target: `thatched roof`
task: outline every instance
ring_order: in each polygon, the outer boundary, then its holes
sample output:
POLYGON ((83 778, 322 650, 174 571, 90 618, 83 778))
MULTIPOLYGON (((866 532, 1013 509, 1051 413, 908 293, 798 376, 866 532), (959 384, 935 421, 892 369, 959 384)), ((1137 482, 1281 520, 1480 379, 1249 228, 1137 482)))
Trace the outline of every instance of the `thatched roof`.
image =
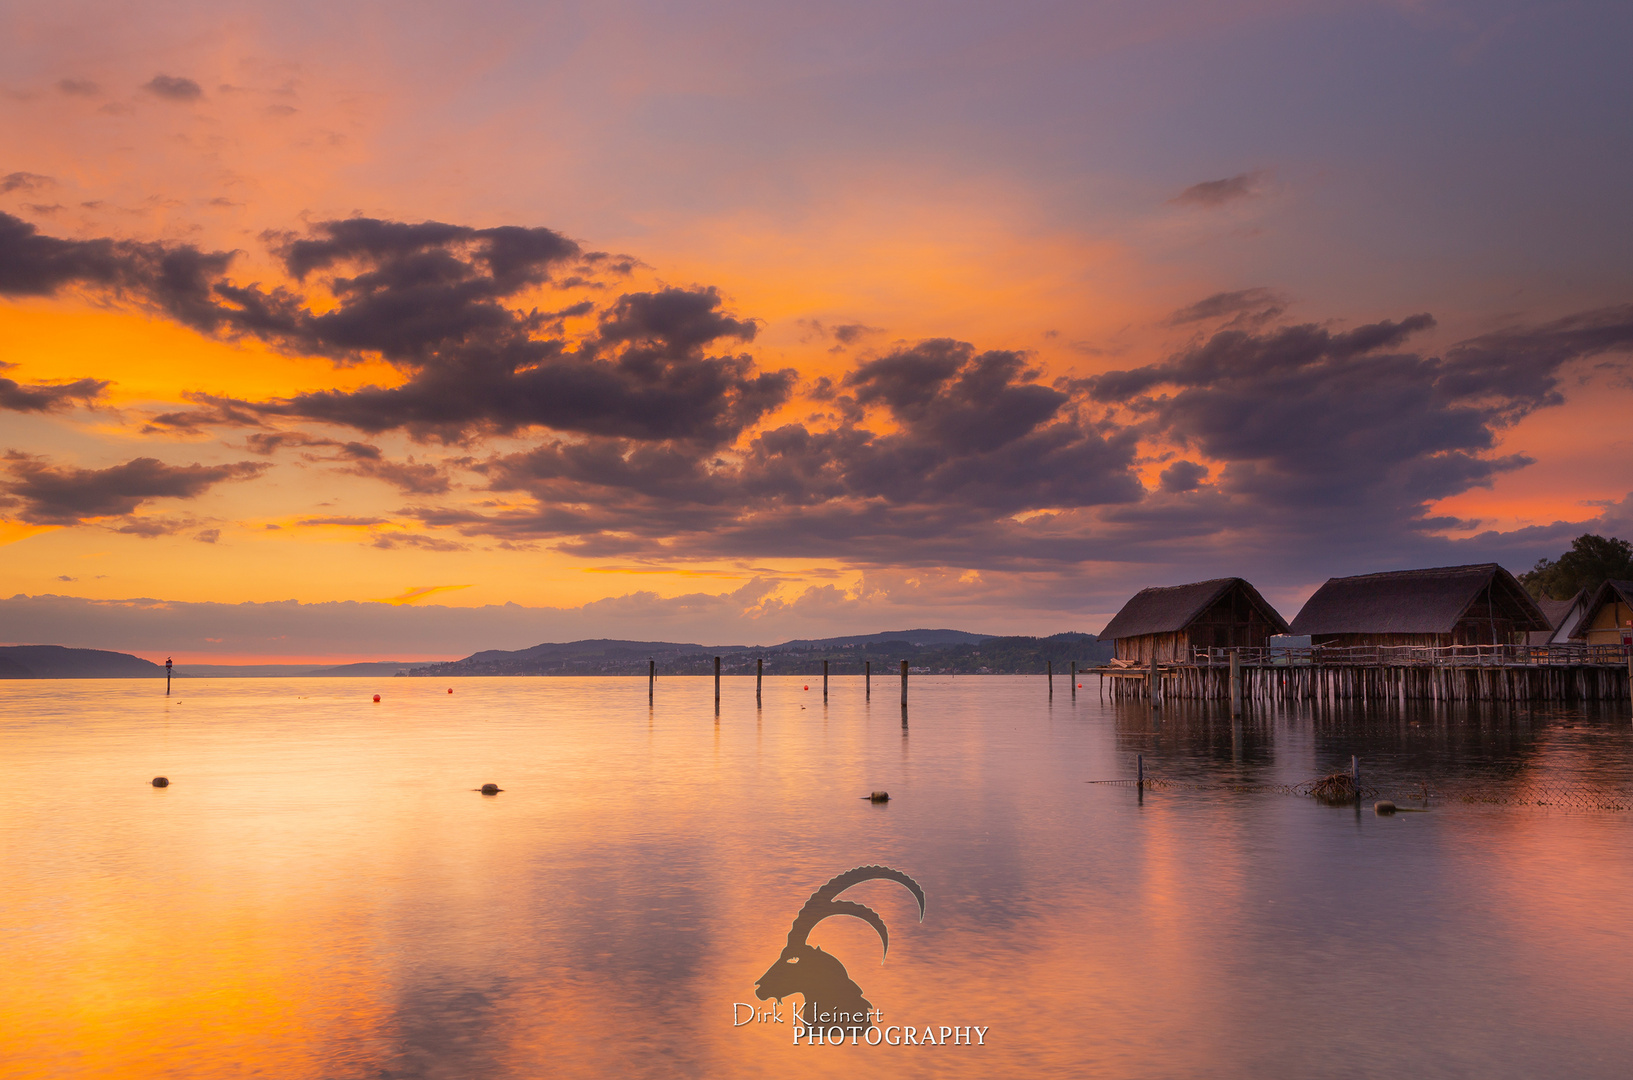
POLYGON ((1152 634, 1176 632, 1185 628, 1233 587, 1240 585, 1253 603, 1278 632, 1285 632, 1288 626, 1282 616, 1246 581, 1240 578, 1224 578, 1176 586, 1146 588, 1131 598, 1098 635, 1101 640, 1137 637, 1152 634))
POLYGON ((1589 624, 1603 605, 1617 598, 1623 603, 1633 607, 1633 582, 1613 579, 1605 581, 1594 593, 1584 608, 1584 616, 1570 636, 1573 639, 1585 639, 1590 628, 1589 624))
POLYGON ((1580 604, 1584 601, 1586 590, 1582 589, 1573 596, 1564 600, 1555 600, 1545 597, 1536 599, 1537 605, 1549 621, 1551 630, 1558 631, 1566 617, 1580 604))
POLYGON ((1292 622, 1291 634, 1449 634, 1479 594, 1489 585, 1519 630, 1550 630, 1549 620, 1511 573, 1495 563, 1389 572, 1329 579, 1309 600, 1292 622))

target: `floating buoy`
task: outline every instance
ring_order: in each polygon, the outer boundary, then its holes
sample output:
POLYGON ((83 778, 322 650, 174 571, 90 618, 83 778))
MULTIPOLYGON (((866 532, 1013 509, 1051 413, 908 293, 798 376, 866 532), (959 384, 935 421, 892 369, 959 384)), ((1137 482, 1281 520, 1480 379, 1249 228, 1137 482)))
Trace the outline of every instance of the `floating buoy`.
POLYGON ((451 695, 453 693, 453 689, 452 688, 448 688, 447 693, 451 695))
POLYGON ((1396 806, 1392 801, 1384 800, 1375 803, 1374 806, 1375 813, 1380 816, 1386 816, 1395 814, 1398 811, 1396 806))
POLYGON ((491 783, 486 783, 478 790, 485 795, 495 795, 503 790, 497 784, 491 783))
POLYGON ((1082 688, 1083 684, 1077 684, 1077 688, 1082 688))
POLYGON ((805 685, 801 688, 806 691, 809 691, 809 685, 805 685))
POLYGON ((160 788, 168 787, 169 783, 167 778, 163 776, 159 776, 152 779, 151 784, 153 787, 160 788))
POLYGON ((375 694, 373 697, 373 702, 378 703, 381 701, 381 695, 375 694))

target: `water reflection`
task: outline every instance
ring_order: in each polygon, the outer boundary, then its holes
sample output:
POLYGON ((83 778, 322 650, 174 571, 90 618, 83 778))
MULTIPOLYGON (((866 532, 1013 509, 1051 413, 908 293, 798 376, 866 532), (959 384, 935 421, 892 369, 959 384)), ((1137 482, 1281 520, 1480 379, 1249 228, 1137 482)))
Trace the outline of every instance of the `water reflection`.
POLYGON ((821 713, 797 680, 768 678, 757 709, 752 678, 724 678, 717 720, 710 678, 664 680, 650 705, 639 679, 468 680, 455 696, 415 680, 186 682, 168 704, 141 682, 0 685, 9 784, 0 791, 0 965, 28 977, 29 991, 0 999, 0 1071, 9 1077, 214 1076, 226 1071, 297 1077, 1010 1075, 1540 1075, 1571 1059, 1576 1075, 1623 1075, 1633 1058, 1629 1029, 1633 814, 1445 804, 1426 814, 1383 819, 1243 786, 1299 783, 1359 758, 1368 778, 1570 779, 1626 790, 1633 781, 1629 709, 1326 709, 1241 715, 1199 703, 1097 703, 1094 687, 1050 701, 1043 678, 916 679, 910 733, 894 699, 870 709, 860 677, 835 677, 821 713), (796 1047, 788 1023, 732 1024, 815 884, 869 863, 897 867, 921 884, 929 901, 921 924, 914 899, 892 882, 863 882, 847 893, 890 926, 887 960, 874 927, 855 917, 822 920, 808 940, 841 959, 889 1024, 986 1027, 985 1045, 796 1047), (1135 758, 1191 787, 1143 792, 1084 781, 1133 778, 1135 758), (470 790, 490 780, 505 790, 488 799, 470 790))

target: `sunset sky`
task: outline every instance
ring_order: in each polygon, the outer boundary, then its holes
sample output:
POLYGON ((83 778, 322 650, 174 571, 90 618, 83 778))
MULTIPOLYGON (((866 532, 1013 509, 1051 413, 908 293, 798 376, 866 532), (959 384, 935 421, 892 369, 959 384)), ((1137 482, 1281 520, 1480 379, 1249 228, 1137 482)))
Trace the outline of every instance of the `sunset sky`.
POLYGON ((229 661, 438 657, 589 636, 746 643, 929 625, 996 633, 1094 632, 1140 586, 1247 576, 1288 616, 1329 575, 1494 559, 1520 571, 1587 530, 1633 538, 1633 6, 1623 3, 1236 0, 983 4, 61 3, 8 4, 0 21, 0 589, 0 638, 229 661))

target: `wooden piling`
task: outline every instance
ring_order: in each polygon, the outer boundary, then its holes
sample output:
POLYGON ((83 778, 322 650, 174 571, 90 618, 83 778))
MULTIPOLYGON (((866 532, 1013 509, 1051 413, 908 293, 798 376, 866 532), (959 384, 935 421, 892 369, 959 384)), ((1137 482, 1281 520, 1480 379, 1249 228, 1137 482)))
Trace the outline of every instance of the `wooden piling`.
POLYGON ((829 678, 829 660, 823 660, 823 679, 822 686, 823 700, 826 705, 828 700, 829 678))
POLYGON ((756 702, 757 706, 762 704, 763 659, 764 657, 757 657, 756 662, 756 702))
POLYGON ((1075 661, 1071 661, 1071 676, 1070 695, 1075 701, 1077 685, 1077 665, 1075 661))
POLYGON ((654 703, 655 687, 655 659, 649 657, 649 707, 654 703))
POLYGON ((1235 715, 1240 715, 1243 706, 1242 677, 1239 651, 1233 648, 1230 652, 1230 666, 1229 673, 1231 712, 1235 715))
POLYGON ((905 659, 900 662, 901 706, 905 713, 908 703, 908 686, 909 664, 905 659))
POLYGON ((713 658, 714 676, 714 704, 717 714, 719 710, 721 696, 720 691, 721 663, 721 658, 717 656, 713 658))
POLYGON ((1052 678, 1052 660, 1046 660, 1046 675, 1049 699, 1052 700, 1053 693, 1052 678))
POLYGON ((865 690, 865 700, 871 701, 871 661, 867 660, 864 666, 865 690))

